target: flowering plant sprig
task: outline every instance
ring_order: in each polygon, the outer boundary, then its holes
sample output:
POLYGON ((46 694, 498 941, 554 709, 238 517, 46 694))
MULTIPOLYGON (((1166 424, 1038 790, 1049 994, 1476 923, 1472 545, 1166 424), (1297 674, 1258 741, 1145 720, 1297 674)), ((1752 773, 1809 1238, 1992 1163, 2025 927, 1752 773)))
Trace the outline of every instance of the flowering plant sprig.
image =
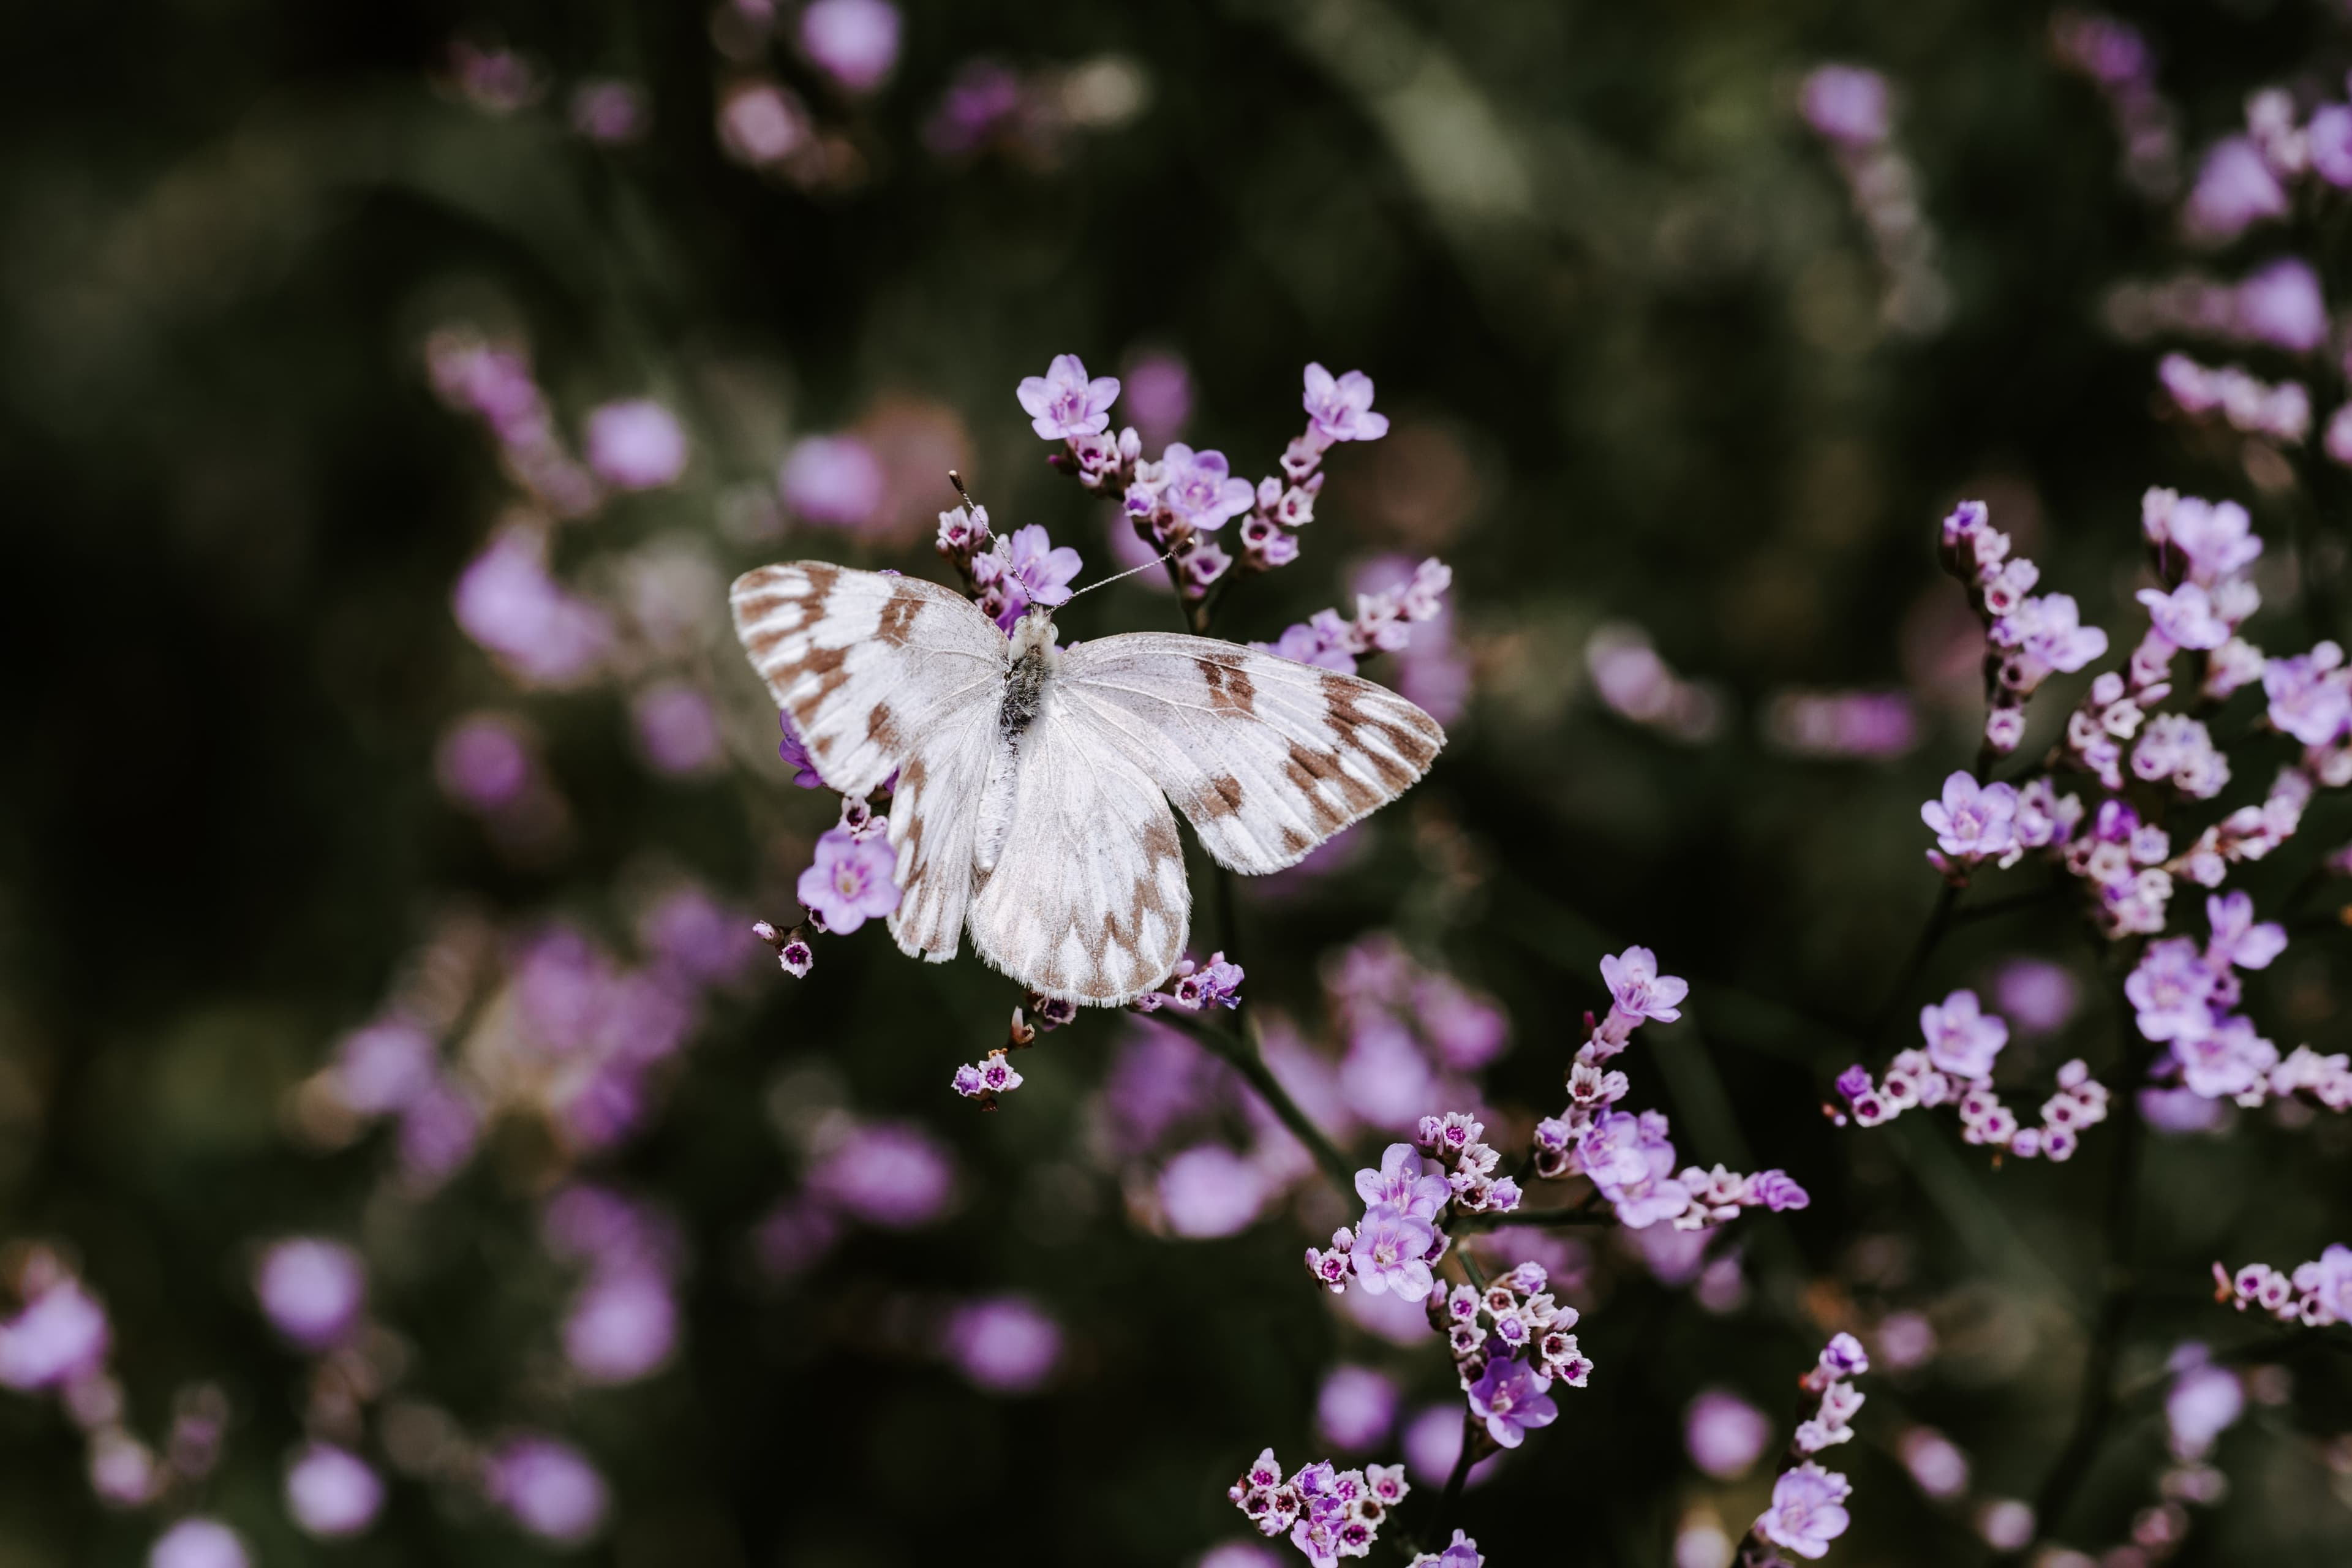
MULTIPOLYGON (((2027 558, 2012 554, 2010 536, 1990 526, 1989 510, 1981 501, 1963 501, 1943 521, 1940 558, 1947 571, 1968 587, 1971 606, 1987 628, 1989 646, 1984 668, 1989 711, 1984 743, 1991 754, 2013 752, 2024 734, 2023 707, 2035 689, 2053 673, 2074 673, 2106 652, 2108 637, 2102 629, 2081 626, 2076 601, 2068 594, 2031 595, 2040 579, 2039 566, 2027 558)), ((1973 851, 1969 835, 1959 834, 1964 842, 1947 855, 1969 855, 1973 851)))
POLYGON ((1323 487, 1322 458, 1334 444, 1379 438, 1388 433, 1388 417, 1372 410, 1373 383, 1359 370, 1334 376, 1318 363, 1305 368, 1302 405, 1308 417, 1306 430, 1285 447, 1280 476, 1267 475, 1255 485, 1234 474, 1224 453, 1171 442, 1156 460, 1144 458, 1141 439, 1131 425, 1112 433, 1110 409, 1121 387, 1116 377, 1089 377, 1077 355, 1055 356, 1045 376, 1025 378, 1018 395, 1038 437, 1063 446, 1048 461, 1090 491, 1118 498, 1138 536, 1168 559, 1171 580, 1186 602, 1196 630, 1204 627, 1212 589, 1235 567, 1235 559, 1215 537, 1237 517, 1241 571, 1265 572, 1291 563, 1298 553, 1297 531, 1313 521, 1315 500, 1323 487))
POLYGON ((1570 1102, 1560 1115, 1539 1121, 1533 1133, 1532 1167, 1538 1176, 1549 1179, 1584 1174, 1623 1226, 1638 1230, 1665 1219, 1683 1231, 1706 1229, 1754 1206, 1777 1212, 1805 1207, 1810 1200, 1803 1188, 1778 1169, 1743 1176, 1718 1165, 1712 1172, 1690 1165, 1677 1172, 1667 1117, 1654 1110, 1633 1114, 1611 1109, 1631 1091, 1630 1079, 1604 1065, 1626 1048, 1635 1029, 1647 1021, 1675 1022, 1689 985, 1680 977, 1661 974, 1652 950, 1636 946, 1601 959, 1601 971, 1612 997, 1609 1013, 1597 1024, 1586 1015, 1588 1037, 1567 1077, 1570 1102))
POLYGON ((1229 1500, 1269 1539, 1286 1534, 1315 1568, 1333 1568, 1340 1557, 1368 1556, 1382 1524, 1411 1490, 1402 1464, 1338 1471, 1328 1460, 1304 1465, 1286 1480, 1272 1448, 1268 1447, 1228 1489, 1229 1500))
POLYGON ((1353 617, 1343 616, 1336 608, 1318 611, 1307 622, 1291 625, 1274 643, 1253 643, 1251 647, 1301 662, 1356 674, 1359 659, 1374 652, 1400 652, 1410 644, 1412 625, 1433 620, 1444 612, 1443 596, 1453 582, 1451 569, 1433 557, 1421 562, 1409 582, 1398 590, 1359 595, 1353 617))
POLYGON ((2231 1274, 2221 1261, 2214 1262, 2215 1300, 2233 1306, 2242 1312, 2252 1305, 2283 1321, 2298 1322, 2311 1328, 2352 1321, 2352 1247, 2331 1243, 2317 1259, 2300 1264, 2289 1273, 2261 1263, 2249 1264, 2231 1274))
POLYGON ((1140 995, 1129 1005, 1131 1011, 1150 1014, 1169 1006, 1188 1013, 1200 1013, 1215 1006, 1235 1011, 1241 1005, 1240 989, 1246 973, 1241 965, 1227 961, 1223 951, 1216 951, 1204 963, 1187 957, 1180 960, 1160 989, 1140 995))
MULTIPOLYGON (((2010 1037, 2006 1021, 1984 1011, 1974 991, 1963 989, 1923 1008, 1920 1016, 1925 1047, 1899 1052, 1879 1080, 1859 1063, 1840 1075, 1835 1085, 1859 1126, 1879 1126, 1914 1107, 1957 1106, 1966 1141, 2030 1159, 2041 1157, 2062 1163, 2076 1152, 2082 1130, 2106 1119, 2109 1091, 2078 1058, 2064 1064, 2056 1074, 2057 1089, 2042 1108, 2039 1126, 2025 1126, 2003 1102, 1990 1082, 1996 1061, 2010 1037)), ((1843 1124, 1846 1117, 1832 1110, 1832 1119, 1843 1124)))
POLYGON ((1555 1302, 1544 1268, 1526 1261, 1481 1288, 1467 1282, 1428 1297, 1427 1310, 1432 1324, 1446 1335, 1462 1388, 1470 1397, 1472 1413, 1495 1446, 1517 1447, 1528 1428, 1549 1425, 1557 1407, 1544 1395, 1555 1379, 1577 1389, 1585 1387, 1593 1365, 1582 1353, 1574 1330, 1580 1318, 1576 1308, 1555 1302))
POLYGON ((1782 1549, 1811 1561, 1824 1557, 1831 1542, 1846 1531, 1851 1517, 1843 1505, 1853 1490, 1845 1476, 1824 1468, 1812 1458, 1823 1449, 1850 1440, 1853 1435, 1850 1422, 1865 1400, 1848 1380, 1868 1372, 1867 1355, 1853 1336, 1841 1332, 1832 1337, 1799 1384, 1808 1397, 1809 1412, 1795 1428, 1790 1450, 1798 1462, 1781 1471, 1775 1483, 1769 1506, 1757 1518, 1740 1549, 1739 1568, 1771 1568, 1785 1562, 1778 1553, 1782 1549))

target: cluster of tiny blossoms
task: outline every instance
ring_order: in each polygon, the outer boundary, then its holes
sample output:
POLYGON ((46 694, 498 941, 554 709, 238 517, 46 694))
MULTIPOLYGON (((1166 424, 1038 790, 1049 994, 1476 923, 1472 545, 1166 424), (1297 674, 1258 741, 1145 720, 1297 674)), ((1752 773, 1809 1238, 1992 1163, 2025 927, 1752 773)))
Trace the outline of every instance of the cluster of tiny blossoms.
POLYGON ((1466 1282, 1428 1300, 1431 1324, 1446 1334, 1460 1382, 1474 1413, 1495 1445, 1517 1447, 1527 1428, 1547 1426, 1557 1416, 1556 1405, 1546 1396, 1554 1379, 1578 1388, 1585 1387, 1593 1365, 1582 1353, 1574 1329, 1580 1316, 1575 1308, 1555 1302, 1544 1268, 1526 1261, 1481 1289, 1466 1282))
POLYGON ((1654 953, 1637 945, 1601 960, 1601 970, 1612 999, 1609 1014, 1595 1026, 1587 1014, 1589 1036, 1567 1078, 1570 1101, 1560 1116, 1538 1122, 1533 1136, 1534 1170, 1545 1179, 1584 1174, 1626 1228, 1640 1229, 1664 1219, 1684 1231, 1709 1228, 1752 1206, 1779 1211, 1806 1207, 1810 1198, 1783 1171, 1771 1170, 1743 1176, 1718 1165, 1711 1173, 1692 1165, 1675 1173, 1675 1156, 1665 1115, 1651 1110, 1636 1115, 1611 1109, 1631 1090, 1627 1076, 1604 1065, 1627 1047, 1633 1030, 1646 1021, 1675 1022, 1689 987, 1682 978, 1659 974, 1654 953))
POLYGON ((2056 1090, 2042 1108, 2039 1126, 2025 1126, 2001 1100, 1990 1081, 1996 1060, 2010 1037, 2006 1021, 1984 1012, 1974 991, 1959 990, 1921 1010, 1924 1047, 1899 1052, 1879 1081, 1858 1063, 1840 1075, 1835 1084, 1857 1123, 1867 1128, 1889 1121, 1910 1108, 1956 1105, 1966 1142, 2002 1149, 2020 1157, 2066 1161, 2076 1150, 2082 1130, 2106 1119, 2109 1093, 2078 1058, 2059 1068, 2056 1090))
POLYGON ((2249 1264, 2231 1275, 2219 1260, 2213 1265, 2217 1300, 2230 1303, 2243 1312, 2251 1304, 2284 1321, 2298 1321, 2306 1326, 2320 1327, 2352 1321, 2352 1248, 2336 1243, 2326 1247, 2319 1259, 2304 1263, 2289 1273, 2261 1263, 2249 1264))
POLYGON ((1367 1209, 1357 1227, 1335 1230, 1329 1249, 1307 1248, 1304 1258, 1308 1272, 1336 1293, 1343 1293, 1351 1277, 1368 1294, 1391 1293, 1407 1301, 1426 1300, 1435 1288, 1434 1267, 1452 1242, 1444 1223, 1454 1213, 1506 1213, 1517 1208, 1522 1194, 1514 1179, 1493 1176, 1499 1152, 1482 1141, 1484 1125, 1464 1112, 1422 1118, 1414 1142, 1390 1144, 1378 1170, 1359 1170, 1355 1186, 1367 1209))
POLYGON ((2303 1091, 2331 1110, 2352 1109, 2352 1074, 2343 1055, 2323 1057, 2303 1046, 2283 1059, 2274 1044, 2258 1034, 2251 1019, 2234 1012, 2242 990, 2236 971, 2265 969, 2286 946, 2285 930, 2275 922, 2255 922, 2251 898, 2242 890, 2207 899, 2210 938, 2202 947, 2187 936, 2150 942, 2124 984, 2142 1037, 2162 1047, 2151 1072, 2207 1100, 2231 1099, 2248 1107, 2303 1091))
MULTIPOLYGON (((958 1067, 950 1085, 959 1095, 977 1100, 982 1110, 994 1110, 1000 1095, 1020 1086, 1025 1080, 1008 1060, 1008 1052, 1031 1046, 1039 1032, 1048 1032, 1076 1019, 1076 1003, 1031 993, 1024 1006, 1013 1009, 1006 1045, 996 1048, 977 1063, 958 1067)), ((1216 1006, 1237 1010, 1245 972, 1218 951, 1204 963, 1189 957, 1180 960, 1160 989, 1137 997, 1129 1006, 1134 1012, 1151 1013, 1166 1008, 1194 1015, 1216 1006)))
POLYGON ((1971 605, 1987 627, 1986 686, 1989 707, 1984 745, 1994 754, 2011 752, 2023 739, 2025 704, 2035 689, 2053 673, 2074 673, 2107 652, 2107 635, 2098 628, 2082 626, 2076 600, 2065 594, 2031 595, 2040 578, 2039 567, 2028 558, 2012 554, 2010 536, 1990 526, 1988 509, 1981 501, 1962 501, 1943 522, 1941 557, 1945 568, 1969 589, 1971 605))
POLYGON ((1144 458, 1141 437, 1131 425, 1113 434, 1109 411, 1120 390, 1117 377, 1089 377, 1077 355, 1065 354, 1055 357, 1045 376, 1025 378, 1017 394, 1037 436, 1065 447, 1051 461, 1090 490, 1119 498, 1137 533, 1171 561, 1171 574, 1184 596, 1198 602, 1235 565, 1235 558, 1216 542, 1222 529, 1237 518, 1241 570, 1266 571, 1289 563, 1298 556, 1297 531, 1310 522, 1325 479, 1319 468, 1325 454, 1338 443, 1378 439, 1389 430, 1388 417, 1372 410, 1373 383, 1358 370, 1336 377, 1318 363, 1304 372, 1307 429, 1289 443, 1280 461, 1281 476, 1266 476, 1255 485, 1234 474, 1224 453, 1171 442, 1156 461, 1144 458))
POLYGON ((1053 547, 1048 532, 1042 525, 1028 525, 1008 538, 992 533, 986 508, 970 502, 940 513, 936 551, 958 569, 980 607, 1008 635, 1032 604, 1057 607, 1074 596, 1069 585, 1083 565, 1079 552, 1071 547, 1053 547))
POLYGON ((1937 267, 1937 237, 1920 198, 1917 174, 1893 135, 1893 96, 1887 80, 1875 70, 1846 65, 1824 65, 1809 73, 1801 89, 1800 110, 1808 125, 1828 143, 1848 188, 1854 210, 1867 226, 1887 282, 1881 312, 1888 326, 1909 336, 1924 336, 1940 328, 1950 314, 1950 290, 1937 267))
POLYGON ((1305 1465, 1286 1480, 1271 1447, 1265 1449, 1228 1491, 1229 1498, 1265 1538, 1286 1534, 1317 1568, 1332 1568, 1340 1557, 1366 1557, 1389 1515, 1411 1490, 1402 1464, 1339 1471, 1328 1460, 1305 1465))
POLYGON ((1833 1540, 1845 1532, 1851 1519, 1843 1504, 1853 1490, 1844 1475, 1822 1468, 1811 1456, 1852 1438, 1851 1419, 1862 1407, 1865 1398, 1846 1380, 1867 1373, 1868 1360, 1859 1342, 1843 1332, 1834 1335, 1799 1385, 1810 1397, 1811 1411, 1796 1427, 1792 1447, 1801 1460, 1777 1478, 1770 1504, 1756 1520, 1739 1554, 1742 1568, 1769 1568, 1782 1562, 1775 1548, 1814 1561, 1823 1556, 1833 1540))
POLYGON ((1293 624, 1273 643, 1252 643, 1252 647, 1301 662, 1353 674, 1360 658, 1375 652, 1401 652, 1410 642, 1412 625, 1436 619, 1444 611, 1444 595, 1452 584, 1452 570, 1433 557, 1421 562, 1409 582, 1394 591, 1359 595, 1352 619, 1335 609, 1318 611, 1307 622, 1293 624))
MULTIPOLYGON (((813 968, 814 953, 809 939, 814 933, 847 934, 859 929, 867 920, 885 918, 896 910, 902 891, 895 880, 896 855, 887 839, 888 817, 875 813, 867 802, 844 795, 839 823, 818 837, 812 861, 799 878, 794 891, 803 911, 802 921, 782 933, 767 921, 754 924, 754 934, 776 951, 782 970, 798 979, 813 968)), ((779 754, 809 779, 816 778, 807 752, 786 720, 779 754)), ((882 787, 887 793, 896 776, 882 787)))

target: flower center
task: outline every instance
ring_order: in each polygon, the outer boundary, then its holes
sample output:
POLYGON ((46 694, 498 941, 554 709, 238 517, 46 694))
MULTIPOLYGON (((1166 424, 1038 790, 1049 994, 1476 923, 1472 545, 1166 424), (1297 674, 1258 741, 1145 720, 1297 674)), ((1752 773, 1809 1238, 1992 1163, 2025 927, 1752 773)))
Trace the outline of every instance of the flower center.
POLYGON ((833 879, 835 891, 845 898, 853 899, 861 896, 864 890, 865 878, 860 869, 853 865, 844 864, 837 866, 833 879))

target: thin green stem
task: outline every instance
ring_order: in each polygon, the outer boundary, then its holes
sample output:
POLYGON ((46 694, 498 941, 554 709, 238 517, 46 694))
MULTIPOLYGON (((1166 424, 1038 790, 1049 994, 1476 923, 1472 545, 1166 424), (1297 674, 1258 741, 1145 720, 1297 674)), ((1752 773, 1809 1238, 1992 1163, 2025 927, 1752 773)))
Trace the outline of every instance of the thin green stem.
POLYGON ((1356 1168, 1286 1091, 1265 1063, 1256 1043, 1254 1023, 1246 1038, 1215 1026, 1201 1017, 1166 1007, 1153 1016, 1187 1033, 1234 1068, 1286 1128, 1307 1148, 1318 1165, 1342 1193, 1352 1192, 1356 1168))
POLYGON ((1474 1441, 1479 1431, 1473 1414, 1465 1408, 1460 1450, 1436 1506, 1429 1540, 1433 1548, 1442 1550, 1446 1543, 1446 1532, 1465 1486, 1468 1473, 1474 1463, 1474 1441))
POLYGON ((1928 920, 1920 933, 1896 983, 1869 1026, 1868 1038, 1874 1045, 1881 1045, 1937 948, 1951 928, 1957 912, 1961 886, 1948 881, 1943 887, 1928 920))

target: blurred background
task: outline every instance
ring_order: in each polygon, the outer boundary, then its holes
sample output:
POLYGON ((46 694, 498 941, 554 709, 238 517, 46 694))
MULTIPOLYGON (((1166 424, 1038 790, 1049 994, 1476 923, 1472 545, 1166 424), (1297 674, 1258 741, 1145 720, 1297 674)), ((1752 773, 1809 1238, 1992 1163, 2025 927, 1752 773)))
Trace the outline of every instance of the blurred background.
MULTIPOLYGON (((1510 1139, 1555 1110, 1605 952, 1644 942, 1694 997, 1621 1064, 1700 1161, 1787 1168, 1813 1205, 1715 1237, 1556 1229, 1490 1244, 1550 1267, 1598 1369, 1556 1426, 1474 1479, 1461 1515, 1492 1561, 1694 1564, 1753 1518, 1822 1334, 1853 1329, 1877 1355, 1844 1563, 1982 1562, 2063 1441, 2095 1292, 2107 1161, 1991 1165, 1941 1121, 1838 1131, 1819 1111, 1837 1069, 1890 1048, 1872 1029, 1937 892, 1917 805, 1977 749, 1980 632, 1934 556, 1937 519, 1973 495, 2096 624, 2129 608, 2145 486, 2245 500, 2274 548, 2267 612, 2303 637, 2295 572, 2341 569, 2343 507, 2273 450, 2158 407, 2165 279, 2249 274, 2283 232, 2185 238, 2177 204, 2259 85, 2341 96, 2347 18, 2322 0, 2178 0, 2132 7, 2137 68, 2042 5, 1324 1, 312 5, 184 0, 14 9, 0 58, 0 1268, 13 1304, 68 1274, 105 1308, 112 1380, 75 1398, 0 1391, 0 1566, 131 1563, 191 1510, 233 1525, 257 1562, 798 1564, 1258 1563, 1223 1489, 1254 1454, 1406 1460, 1433 1492, 1459 1441, 1454 1373, 1418 1314, 1315 1289, 1298 1253, 1351 1215, 1223 1067, 1129 1015, 1087 1016, 1020 1058, 1027 1083, 989 1116, 948 1091, 1021 996, 974 962, 917 966, 869 925, 786 978, 749 923, 797 918, 791 888, 838 804, 778 760, 776 718, 725 625, 724 584, 751 564, 809 556, 940 575, 929 542, 957 467, 1003 528, 1042 523, 1097 574, 1133 561, 1115 509, 1048 469, 1013 388, 1064 352, 1125 383, 1116 420, 1275 472, 1309 360, 1372 376, 1390 435, 1337 449, 1299 563, 1236 586, 1216 629, 1261 641, 1433 555, 1455 572, 1449 613, 1364 668, 1444 718, 1454 741, 1424 785, 1199 932, 1243 962, 1278 1072, 1342 1145, 1368 1158, 1422 1110, 1478 1103, 1510 1139), (1824 61, 1883 71, 1892 93, 1856 121, 1802 88, 1824 61)), ((2168 1356, 2251 1328, 2210 1304, 2212 1258, 2296 1259, 2345 1235, 2347 1130, 2224 1110, 2228 1123, 2158 1137, 2144 1185, 2147 1291, 2119 1367, 2126 1400, 2067 1539, 2097 1550, 2157 1499, 2168 1356)), ((2181 1563, 2342 1563, 2352 1543, 2352 1384, 2325 1347, 2247 1368, 2181 1563)), ((1972 984, 2011 1016, 2025 1072, 2121 1060, 2114 976, 2063 905, 1968 924, 1896 1005, 1972 984)), ((2258 978, 2248 1004, 2279 1043, 2340 1044, 2341 936, 2317 932, 2258 978)), ((1177 624, 1145 576, 1075 607, 1074 635, 1177 624)), ((2326 803, 2254 888, 2290 887, 2346 829, 2326 803)))

